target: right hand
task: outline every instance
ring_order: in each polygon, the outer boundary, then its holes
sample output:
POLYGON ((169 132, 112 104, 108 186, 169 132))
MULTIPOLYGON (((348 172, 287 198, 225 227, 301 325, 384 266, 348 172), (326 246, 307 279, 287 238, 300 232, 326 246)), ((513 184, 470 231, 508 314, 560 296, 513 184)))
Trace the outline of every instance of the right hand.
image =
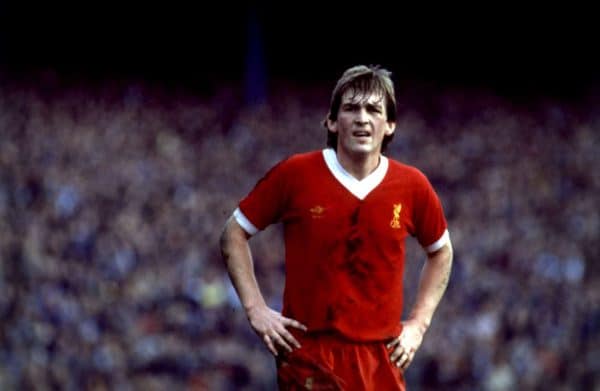
POLYGON ((306 332, 308 328, 296 320, 284 317, 282 314, 264 305, 253 307, 247 310, 247 315, 251 326, 254 330, 262 339, 265 344, 275 357, 279 354, 277 347, 282 347, 291 353, 293 345, 297 349, 301 347, 296 339, 285 327, 293 327, 306 332))

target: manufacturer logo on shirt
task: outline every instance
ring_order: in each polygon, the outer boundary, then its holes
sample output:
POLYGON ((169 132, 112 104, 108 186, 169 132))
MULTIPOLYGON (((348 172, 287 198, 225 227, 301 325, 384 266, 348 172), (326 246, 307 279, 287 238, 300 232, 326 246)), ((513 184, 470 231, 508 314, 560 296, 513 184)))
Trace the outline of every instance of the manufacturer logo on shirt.
POLYGON ((399 229, 401 227, 400 222, 400 213, 402 209, 402 204, 398 203, 399 204, 393 204, 393 209, 392 211, 393 215, 392 219, 390 223, 391 228, 395 229, 399 229))
POLYGON ((310 212, 313 219, 314 218, 315 219, 322 218, 325 211, 325 208, 320 205, 317 205, 309 209, 310 212))

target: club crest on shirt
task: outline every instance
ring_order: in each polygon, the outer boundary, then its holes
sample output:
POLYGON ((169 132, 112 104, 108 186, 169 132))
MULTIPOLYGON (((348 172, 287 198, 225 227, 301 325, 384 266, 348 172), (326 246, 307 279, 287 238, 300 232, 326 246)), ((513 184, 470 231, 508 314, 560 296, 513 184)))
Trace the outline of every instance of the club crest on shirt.
POLYGON ((317 205, 309 209, 310 212, 313 219, 314 218, 315 219, 322 218, 325 211, 325 208, 320 205, 317 205))
POLYGON ((393 208, 392 212, 393 216, 391 222, 390 220, 390 224, 391 228, 398 229, 401 227, 400 222, 400 213, 402 209, 402 204, 398 203, 399 204, 393 204, 393 208))

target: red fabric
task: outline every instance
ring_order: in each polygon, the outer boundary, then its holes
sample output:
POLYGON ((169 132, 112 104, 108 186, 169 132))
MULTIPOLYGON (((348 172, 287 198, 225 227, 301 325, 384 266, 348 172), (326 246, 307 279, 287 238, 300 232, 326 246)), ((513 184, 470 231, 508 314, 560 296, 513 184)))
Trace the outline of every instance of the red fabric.
POLYGON ((240 211, 259 229, 280 221, 284 223, 286 255, 286 278, 283 303, 283 314, 304 323, 310 331, 333 330, 355 341, 370 341, 385 340, 399 335, 401 328, 400 320, 402 312, 405 238, 412 234, 425 247, 440 239, 447 227, 439 199, 424 175, 415 168, 390 160, 388 170, 382 182, 362 200, 350 193, 331 173, 320 151, 293 156, 274 167, 240 203, 240 211))
POLYGON ((389 359, 389 353, 385 346, 384 342, 355 343, 330 334, 318 334, 307 336, 297 336, 302 346, 291 353, 287 353, 277 360, 279 389, 287 391, 300 390, 333 390, 337 391, 346 390, 405 390, 405 384, 403 375, 400 369, 396 368, 389 359))

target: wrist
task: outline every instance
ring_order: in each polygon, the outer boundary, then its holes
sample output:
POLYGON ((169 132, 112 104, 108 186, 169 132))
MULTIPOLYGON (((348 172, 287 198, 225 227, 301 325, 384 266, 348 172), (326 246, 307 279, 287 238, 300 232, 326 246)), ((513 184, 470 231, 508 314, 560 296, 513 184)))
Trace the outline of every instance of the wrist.
POLYGON ((428 329, 430 324, 430 321, 425 320, 415 316, 411 316, 407 321, 415 325, 421 334, 422 335, 424 335, 428 329))
POLYGON ((244 302, 243 307, 247 315, 259 308, 266 306, 266 304, 263 300, 263 302, 257 301, 258 302, 245 303, 244 302))

